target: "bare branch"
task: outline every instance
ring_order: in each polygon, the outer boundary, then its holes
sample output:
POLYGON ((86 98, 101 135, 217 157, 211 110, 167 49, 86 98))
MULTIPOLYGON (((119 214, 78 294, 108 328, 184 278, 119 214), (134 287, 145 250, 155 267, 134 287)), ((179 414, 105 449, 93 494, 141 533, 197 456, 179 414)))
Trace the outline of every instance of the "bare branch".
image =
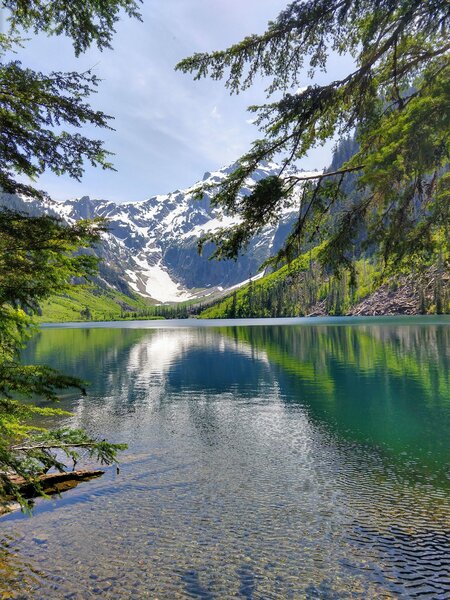
POLYGON ((299 182, 311 180, 321 179, 338 175, 342 175, 348 173, 362 170, 364 167, 364 165, 358 165, 360 166, 351 167, 337 170, 332 172, 326 173, 319 173, 313 175, 309 175, 301 176, 292 175, 286 178, 287 180, 292 181, 299 182))

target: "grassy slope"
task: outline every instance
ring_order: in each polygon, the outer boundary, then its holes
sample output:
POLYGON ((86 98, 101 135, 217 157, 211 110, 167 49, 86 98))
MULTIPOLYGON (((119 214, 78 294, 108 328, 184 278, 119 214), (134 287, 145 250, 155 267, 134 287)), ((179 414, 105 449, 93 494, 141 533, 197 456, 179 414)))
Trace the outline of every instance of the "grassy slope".
POLYGON ((39 322, 59 322, 88 320, 86 316, 86 308, 90 314, 90 320, 115 320, 123 318, 124 306, 129 311, 141 312, 149 309, 149 303, 144 299, 136 295, 132 298, 116 290, 110 289, 105 290, 93 285, 74 285, 63 295, 55 296, 42 304, 42 315, 38 318, 39 322))

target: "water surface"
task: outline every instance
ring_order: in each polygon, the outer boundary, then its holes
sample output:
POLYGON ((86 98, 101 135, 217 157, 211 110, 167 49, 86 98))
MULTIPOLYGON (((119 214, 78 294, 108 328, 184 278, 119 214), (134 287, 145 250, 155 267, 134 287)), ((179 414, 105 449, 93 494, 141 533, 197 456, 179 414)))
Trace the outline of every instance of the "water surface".
POLYGON ((88 397, 65 393, 61 405, 74 413, 61 424, 86 427, 92 434, 129 444, 118 475, 113 467, 100 479, 83 485, 52 501, 38 502, 33 519, 16 514, 0 521, 0 598, 196 598, 200 599, 377 598, 450 598, 450 396, 449 363, 450 319, 444 318, 285 320, 238 322, 155 322, 45 328, 27 350, 25 360, 46 363, 91 381, 88 397))

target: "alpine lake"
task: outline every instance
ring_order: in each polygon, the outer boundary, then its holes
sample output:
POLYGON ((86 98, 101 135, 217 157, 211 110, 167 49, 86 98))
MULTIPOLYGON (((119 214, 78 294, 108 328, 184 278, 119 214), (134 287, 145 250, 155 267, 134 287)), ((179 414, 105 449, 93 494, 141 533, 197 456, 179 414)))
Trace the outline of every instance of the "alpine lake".
POLYGON ((0 519, 0 598, 52 599, 245 599, 260 600, 368 598, 450 598, 450 385, 449 372, 450 316, 429 317, 295 319, 204 321, 196 320, 74 324, 44 327, 24 352, 24 361, 46 364, 89 381, 88 396, 65 392, 59 405, 73 414, 45 424, 82 427, 98 437, 129 444, 120 457, 120 470, 108 466, 104 475, 49 500, 37 500, 32 518, 17 511, 0 519))

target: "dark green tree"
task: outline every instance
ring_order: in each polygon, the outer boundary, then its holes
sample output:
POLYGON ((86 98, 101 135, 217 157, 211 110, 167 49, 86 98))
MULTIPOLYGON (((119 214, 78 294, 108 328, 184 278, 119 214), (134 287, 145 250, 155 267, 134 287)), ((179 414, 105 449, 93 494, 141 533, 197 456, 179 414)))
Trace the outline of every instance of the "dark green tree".
POLYGON ((57 390, 75 387, 84 392, 85 383, 75 377, 64 375, 47 366, 21 365, 19 352, 35 331, 33 316, 38 310, 40 303, 51 295, 65 291, 73 277, 86 277, 96 272, 97 260, 92 254, 78 252, 82 248, 87 248, 98 240, 106 225, 101 221, 81 221, 69 227, 51 216, 31 217, 3 209, 0 213, 0 502, 7 497, 13 497, 25 504, 19 490, 9 479, 9 474, 16 474, 35 484, 39 492, 39 475, 53 467, 64 471, 66 462, 61 456, 77 461, 78 455, 77 448, 83 448, 102 462, 112 462, 121 446, 93 439, 85 432, 80 430, 57 429, 47 430, 38 424, 39 415, 59 415, 64 413, 58 409, 47 407, 38 407, 29 402, 30 398, 37 397, 52 401, 58 400, 57 390))
POLYGON ((80 311, 80 316, 84 319, 88 320, 92 320, 92 315, 89 307, 88 306, 84 306, 86 307, 80 311))
MULTIPOLYGON (((34 217, 3 209, 0 213, 0 502, 11 496, 27 505, 18 488, 11 483, 10 474, 20 474, 40 491, 39 475, 53 467, 63 471, 69 459, 76 461, 80 447, 102 462, 112 462, 121 446, 93 439, 83 430, 49 430, 38 426, 37 416, 63 414, 59 409, 35 406, 29 400, 36 396, 51 401, 57 400, 59 390, 74 386, 84 392, 84 383, 75 377, 65 375, 45 366, 24 365, 20 364, 20 350, 36 330, 33 320, 41 302, 53 294, 62 292, 74 277, 88 277, 97 271, 97 261, 89 250, 105 229, 104 221, 85 221, 69 225, 51 217, 34 217)), ((34 180, 46 170, 80 179, 86 162, 105 168, 112 168, 102 142, 85 137, 76 130, 87 123, 102 128, 109 127, 109 116, 91 108, 87 100, 100 81, 91 73, 39 73, 25 67, 18 61, 5 61, 7 53, 23 42, 20 38, 23 31, 53 35, 65 34, 71 37, 77 55, 94 43, 101 49, 108 48, 121 10, 130 16, 138 17, 139 0, 114 0, 107 2, 88 0, 67 2, 60 0, 2 0, 0 6, 8 15, 8 31, 0 35, 0 191, 42 197, 43 193, 34 186, 17 180, 25 176, 34 180)))
POLYGON ((278 219, 285 204, 295 202, 300 205, 299 218, 278 260, 298 254, 300 247, 325 239, 320 261, 335 268, 351 267, 354 243, 377 249, 387 267, 398 267, 401 263, 429 256, 437 246, 448 255, 450 182, 448 168, 450 153, 450 3, 445 0, 293 0, 262 35, 252 35, 223 51, 196 54, 180 62, 176 68, 202 78, 223 79, 232 94, 250 87, 258 75, 268 79, 268 103, 251 107, 262 135, 238 161, 237 166, 216 191, 214 204, 242 218, 239 225, 211 234, 206 241, 216 242, 216 258, 234 258, 264 226, 278 219), (358 149, 338 170, 303 176, 288 169, 311 149, 334 137, 348 138, 356 133, 358 149), (341 55, 351 53, 355 67, 342 79, 323 85, 311 84, 295 92, 319 71, 326 71, 329 54, 341 55), (256 183, 250 195, 242 197, 239 190, 261 161, 273 158, 282 161, 278 175, 256 183), (358 194, 347 195, 346 179, 356 176, 358 194))
POLYGON ((114 27, 120 17, 121 10, 127 15, 142 20, 139 10, 142 0, 110 0, 106 2, 97 0, 73 0, 69 2, 65 0, 1 0, 0 6, 10 12, 8 19, 10 27, 9 37, 16 32, 31 31, 36 34, 43 33, 47 35, 65 35, 73 40, 74 49, 77 56, 94 44, 101 50, 111 47, 112 39, 115 31, 114 27))
POLYGON ((35 196, 43 196, 41 192, 31 185, 17 181, 17 175, 26 176, 33 180, 45 171, 50 170, 59 175, 66 174, 78 180, 82 177, 85 162, 104 168, 113 168, 108 159, 110 153, 105 150, 101 140, 88 138, 76 131, 87 123, 102 128, 109 127, 110 117, 102 112, 91 108, 86 100, 96 89, 99 83, 98 77, 90 71, 82 73, 74 72, 62 72, 40 73, 25 67, 17 60, 9 61, 5 59, 9 52, 23 43, 19 35, 23 30, 52 35, 66 34, 72 38, 76 55, 85 50, 94 42, 101 50, 110 46, 114 23, 118 20, 121 8, 131 16, 139 17, 138 10, 139 0, 116 0, 106 3, 92 0, 67 2, 60 0, 24 0, 16 1, 2 0, 0 7, 8 15, 9 31, 0 35, 0 186, 3 191, 12 193, 19 192, 35 196))

